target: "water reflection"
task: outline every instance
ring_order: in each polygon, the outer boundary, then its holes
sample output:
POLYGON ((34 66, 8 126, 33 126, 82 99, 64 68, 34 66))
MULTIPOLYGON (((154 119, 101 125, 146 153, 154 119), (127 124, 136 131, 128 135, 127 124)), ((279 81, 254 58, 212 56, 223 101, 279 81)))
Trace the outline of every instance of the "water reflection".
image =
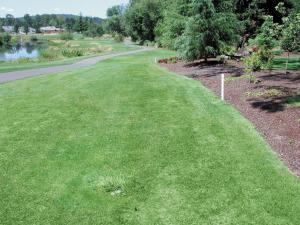
POLYGON ((4 49, 0 49, 0 61, 9 61, 16 60, 22 58, 37 58, 39 55, 39 48, 38 46, 31 43, 25 43, 24 45, 18 44, 14 46, 7 47, 4 49))

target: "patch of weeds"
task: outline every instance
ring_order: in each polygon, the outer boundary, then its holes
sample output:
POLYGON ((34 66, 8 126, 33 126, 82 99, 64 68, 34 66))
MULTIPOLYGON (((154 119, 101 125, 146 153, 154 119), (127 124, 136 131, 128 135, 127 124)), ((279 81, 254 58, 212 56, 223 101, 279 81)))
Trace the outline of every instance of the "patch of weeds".
POLYGON ((44 59, 51 60, 58 59, 60 56, 61 55, 60 52, 59 52, 52 48, 48 48, 50 49, 45 49, 40 51, 40 57, 44 59))
POLYGON ((229 76, 225 78, 225 82, 235 81, 240 80, 246 79, 250 79, 250 75, 243 75, 241 76, 229 76))
POLYGON ((95 54, 105 52, 109 52, 113 50, 111 46, 98 46, 90 48, 89 47, 88 52, 89 52, 93 54, 95 54))
POLYGON ((283 96, 284 94, 283 92, 277 89, 268 89, 268 90, 260 92, 252 92, 250 91, 245 93, 246 96, 251 97, 274 97, 283 96))
POLYGON ((165 64, 173 64, 177 63, 180 59, 177 57, 169 57, 171 58, 160 59, 159 58, 158 63, 165 64))
POLYGON ((87 177, 87 182, 92 189, 96 191, 101 191, 107 193, 108 193, 113 196, 118 196, 125 195, 125 181, 124 177, 120 176, 107 176, 99 175, 95 175, 88 178, 87 177))
POLYGON ((11 60, 12 64, 17 64, 30 63, 34 62, 37 60, 30 58, 21 58, 16 60, 12 61, 11 60))
POLYGON ((289 145, 291 145, 295 144, 295 140, 292 140, 292 139, 288 141, 289 145))
POLYGON ((75 49, 64 48, 61 52, 64 57, 72 58, 73 57, 79 57, 84 55, 84 51, 82 49, 76 48, 75 49))

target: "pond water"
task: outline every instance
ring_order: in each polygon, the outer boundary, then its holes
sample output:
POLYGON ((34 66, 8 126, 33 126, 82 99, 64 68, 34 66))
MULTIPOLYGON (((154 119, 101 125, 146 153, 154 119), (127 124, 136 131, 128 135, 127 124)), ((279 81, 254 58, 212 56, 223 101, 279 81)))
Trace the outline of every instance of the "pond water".
POLYGON ((39 55, 39 46, 33 44, 27 43, 24 45, 20 45, 12 46, 2 49, 0 49, 0 61, 11 61, 23 58, 37 58, 39 55))

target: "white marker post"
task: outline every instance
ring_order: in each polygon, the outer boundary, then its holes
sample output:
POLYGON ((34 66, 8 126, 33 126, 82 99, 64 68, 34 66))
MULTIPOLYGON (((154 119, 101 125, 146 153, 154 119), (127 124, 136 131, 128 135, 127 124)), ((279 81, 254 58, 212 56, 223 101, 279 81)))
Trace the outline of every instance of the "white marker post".
POLYGON ((224 101, 225 100, 224 97, 224 74, 221 74, 221 100, 224 101))
POLYGON ((157 63, 157 57, 155 57, 155 63, 157 63))

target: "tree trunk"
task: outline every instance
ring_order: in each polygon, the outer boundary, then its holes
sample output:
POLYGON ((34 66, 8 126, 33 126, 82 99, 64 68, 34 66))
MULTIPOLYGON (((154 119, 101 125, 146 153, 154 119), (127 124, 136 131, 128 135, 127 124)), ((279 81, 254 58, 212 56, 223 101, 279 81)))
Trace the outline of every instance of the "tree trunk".
POLYGON ((289 57, 290 53, 288 51, 288 55, 286 63, 285 73, 287 74, 288 66, 289 61, 289 57))

